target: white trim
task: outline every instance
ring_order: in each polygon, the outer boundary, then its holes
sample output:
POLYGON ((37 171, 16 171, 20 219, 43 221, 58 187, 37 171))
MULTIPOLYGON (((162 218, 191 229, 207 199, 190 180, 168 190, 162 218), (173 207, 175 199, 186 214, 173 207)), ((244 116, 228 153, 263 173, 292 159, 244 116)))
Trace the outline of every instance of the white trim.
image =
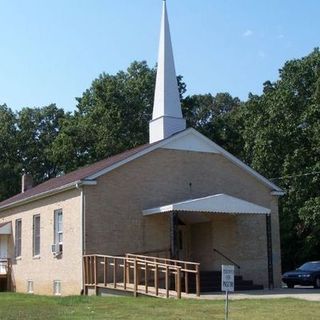
POLYGON ((195 130, 191 128, 188 129, 176 134, 169 138, 162 140, 164 141, 157 142, 153 145, 151 145, 145 149, 141 151, 136 153, 129 157, 123 160, 118 162, 113 165, 99 171, 92 175, 87 177, 86 179, 89 180, 93 180, 117 168, 125 164, 145 155, 153 151, 162 147, 168 143, 180 138, 188 134, 190 130, 195 130))
POLYGON ((84 180, 79 180, 54 189, 49 190, 24 199, 19 200, 0 207, 0 212, 3 210, 14 207, 31 202, 37 200, 53 195, 75 188, 79 187, 82 185, 88 185, 88 186, 92 185, 96 185, 98 183, 95 181, 89 181, 86 179, 84 180))
POLYGON ((47 197, 58 193, 63 192, 67 190, 75 188, 76 184, 81 182, 79 181, 75 182, 73 182, 69 184, 47 191, 31 196, 27 198, 16 201, 0 207, 0 212, 5 209, 6 209, 17 206, 47 197))
POLYGON ((220 154, 220 152, 214 147, 212 145, 211 140, 209 143, 208 141, 198 137, 191 132, 191 133, 186 136, 180 137, 180 139, 171 142, 162 147, 163 148, 168 149, 199 152, 209 153, 220 154))
POLYGON ((81 290, 85 289, 84 288, 83 275, 83 261, 82 263, 84 252, 84 195, 83 188, 81 188, 80 191, 80 239, 81 257, 81 264, 80 262, 81 268, 81 290))
POLYGON ((266 186, 274 191, 284 192, 279 187, 274 184, 244 163, 231 154, 215 143, 203 135, 192 128, 188 129, 176 134, 171 137, 157 143, 129 157, 124 160, 120 161, 109 167, 97 172, 92 175, 87 177, 87 180, 93 180, 121 166, 144 155, 157 149, 162 148, 167 145, 187 135, 192 134, 198 137, 204 141, 208 144, 212 146, 212 150, 219 153, 236 165, 244 170, 264 184, 266 186))
POLYGON ((270 194, 273 196, 284 196, 286 193, 283 191, 272 191, 270 194))
POLYGON ((6 222, 8 223, 4 223, 0 228, 0 235, 11 235, 12 233, 12 223, 10 222, 6 222))
POLYGON ((89 180, 85 179, 86 180, 82 180, 80 184, 81 185, 88 186, 97 185, 97 181, 93 180, 89 180))
POLYGON ((191 129, 194 134, 212 144, 212 146, 218 150, 223 156, 232 162, 239 167, 243 169, 253 176, 259 180, 264 184, 273 190, 281 192, 283 192, 282 189, 277 186, 266 178, 237 158, 221 147, 197 131, 192 128, 191 129))

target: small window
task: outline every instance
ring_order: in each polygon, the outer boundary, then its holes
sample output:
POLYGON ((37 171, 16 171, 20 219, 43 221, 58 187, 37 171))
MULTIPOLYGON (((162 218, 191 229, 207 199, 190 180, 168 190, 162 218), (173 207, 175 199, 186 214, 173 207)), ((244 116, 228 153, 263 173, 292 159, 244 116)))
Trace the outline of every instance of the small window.
POLYGON ((33 218, 33 256, 39 256, 40 254, 40 215, 34 215, 33 218))
POLYGON ((20 257, 21 255, 22 236, 21 238, 22 231, 22 221, 21 219, 17 219, 15 222, 15 257, 20 257))
POLYGON ((62 251, 63 237, 63 213, 61 209, 54 211, 54 245, 61 251, 62 251))
POLYGON ((27 293, 33 293, 34 292, 33 289, 34 289, 33 286, 33 280, 27 280, 27 293))
POLYGON ((54 280, 53 283, 53 294, 56 295, 61 295, 61 281, 59 280, 54 280))

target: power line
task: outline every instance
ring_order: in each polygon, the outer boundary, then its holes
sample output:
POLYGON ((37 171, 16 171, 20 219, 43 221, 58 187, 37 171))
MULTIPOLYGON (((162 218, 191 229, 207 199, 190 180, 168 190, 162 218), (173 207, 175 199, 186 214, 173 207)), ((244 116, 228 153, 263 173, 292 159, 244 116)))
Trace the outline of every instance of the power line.
POLYGON ((268 180, 280 180, 289 178, 293 178, 305 176, 315 175, 320 174, 320 171, 317 172, 317 171, 308 173, 296 175, 289 175, 275 178, 271 178, 268 180))

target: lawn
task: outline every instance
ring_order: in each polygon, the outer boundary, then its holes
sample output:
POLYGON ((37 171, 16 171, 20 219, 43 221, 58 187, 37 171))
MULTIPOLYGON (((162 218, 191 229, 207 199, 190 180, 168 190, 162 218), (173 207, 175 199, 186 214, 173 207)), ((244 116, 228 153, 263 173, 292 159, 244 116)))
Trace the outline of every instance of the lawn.
MULTIPOLYGON (((31 295, 0 293, 0 319, 24 320, 31 319, 135 319, 143 320, 146 319, 224 319, 224 301, 195 300, 170 300, 150 298, 112 297, 82 297, 78 296, 61 298, 57 297, 35 296, 31 295)), ((320 302, 313 302, 291 299, 272 299, 268 300, 249 300, 231 301, 230 306, 230 314, 229 319, 254 320, 264 319, 273 320, 296 320, 304 319, 313 320, 320 320, 320 302)))

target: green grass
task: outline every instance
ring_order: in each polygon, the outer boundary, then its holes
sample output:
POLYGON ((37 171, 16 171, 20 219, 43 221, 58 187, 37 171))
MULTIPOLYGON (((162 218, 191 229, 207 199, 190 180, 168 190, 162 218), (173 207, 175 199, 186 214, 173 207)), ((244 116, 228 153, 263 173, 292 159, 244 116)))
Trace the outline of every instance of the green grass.
MULTIPOLYGON (((25 320, 30 319, 120 319, 137 319, 141 320, 148 319, 181 319, 185 320, 192 319, 224 319, 224 301, 196 300, 170 300, 150 298, 112 297, 82 297, 78 296, 66 297, 54 297, 38 296, 8 293, 0 293, 0 320, 10 319, 14 320, 21 319, 25 320)), ((320 320, 320 302, 314 302, 291 299, 272 299, 268 300, 243 300, 230 302, 230 320, 266 320, 296 320, 301 319, 316 320, 320 320)))

